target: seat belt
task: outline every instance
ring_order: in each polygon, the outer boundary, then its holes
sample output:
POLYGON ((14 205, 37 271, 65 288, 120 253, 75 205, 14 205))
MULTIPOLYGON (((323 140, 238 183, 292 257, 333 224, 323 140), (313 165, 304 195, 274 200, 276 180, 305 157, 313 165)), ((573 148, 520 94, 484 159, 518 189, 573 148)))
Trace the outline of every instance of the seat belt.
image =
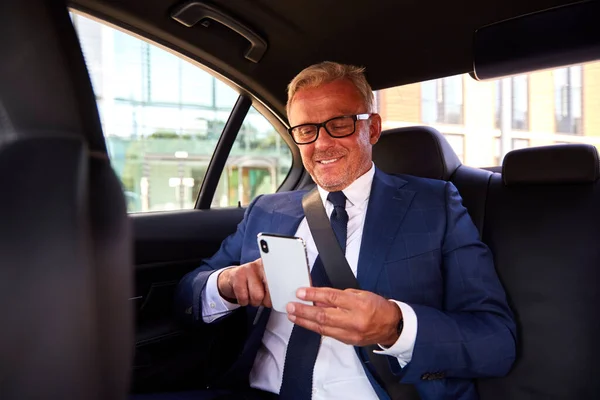
MULTIPOLYGON (((307 221, 328 278, 334 288, 342 290, 351 288, 360 289, 359 284, 347 261, 345 256, 336 238, 328 218, 317 188, 316 187, 303 197, 302 204, 307 221)), ((376 345, 362 347, 368 358, 367 363, 371 364, 377 373, 377 381, 385 390, 392 400, 419 400, 420 398, 414 385, 401 384, 391 371, 387 358, 388 356, 376 354, 372 351, 381 349, 376 345)))

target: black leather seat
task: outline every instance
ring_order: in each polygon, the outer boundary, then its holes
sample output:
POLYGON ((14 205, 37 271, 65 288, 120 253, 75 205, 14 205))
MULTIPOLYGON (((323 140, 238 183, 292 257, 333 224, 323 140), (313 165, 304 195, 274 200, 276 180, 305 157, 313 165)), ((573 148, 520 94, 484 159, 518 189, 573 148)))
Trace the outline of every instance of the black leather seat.
POLYGON ((586 145, 564 145, 517 150, 506 155, 501 174, 463 166, 441 134, 431 128, 415 127, 386 131, 372 152, 376 165, 389 173, 401 173, 452 181, 461 193, 465 205, 494 255, 496 268, 506 290, 518 324, 518 355, 514 367, 507 377, 481 380, 477 383, 481 400, 600 399, 600 364, 596 361, 600 356, 600 320, 596 313, 596 306, 600 301, 600 165, 596 148, 586 145))
POLYGON ((391 130, 383 133, 380 141, 373 149, 373 157, 377 166, 390 173, 401 173, 452 181, 458 189, 485 242, 493 252, 497 270, 517 319, 519 338, 517 360, 512 371, 504 378, 481 380, 478 384, 481 400, 600 399, 600 364, 596 361, 600 355, 600 320, 595 311, 600 298, 600 165, 596 148, 586 145, 567 145, 533 148, 514 151, 506 155, 501 175, 461 165, 458 159, 442 135, 432 128, 415 127, 391 130))
POLYGON ((496 268, 508 294, 518 322, 518 359, 508 377, 483 381, 479 385, 481 400, 580 399, 600 399, 600 365, 597 360, 600 356, 600 321, 596 308, 600 301, 600 190, 598 153, 592 145, 561 145, 512 151, 505 158, 502 177, 496 174, 492 177, 485 214, 484 240, 490 247, 495 257, 496 268))
POLYGON ((11 40, 0 40, 0 236, 0 313, 2 320, 0 331, 0 399, 84 399, 89 400, 124 399, 127 395, 133 346, 133 321, 129 300, 132 283, 132 243, 123 195, 120 184, 109 163, 92 90, 78 42, 65 5, 60 2, 7 0, 0 2, 0 36, 11 40), (27 15, 28 24, 14 15, 27 15))

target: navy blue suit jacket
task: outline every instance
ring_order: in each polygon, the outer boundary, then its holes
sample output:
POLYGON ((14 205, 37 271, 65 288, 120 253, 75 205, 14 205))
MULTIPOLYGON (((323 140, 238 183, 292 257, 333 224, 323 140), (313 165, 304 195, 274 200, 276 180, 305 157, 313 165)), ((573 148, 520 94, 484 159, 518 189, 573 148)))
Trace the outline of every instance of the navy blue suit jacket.
MULTIPOLYGON (((502 287, 495 271, 491 252, 479 239, 478 232, 466 210, 454 185, 448 182, 407 176, 393 176, 376 169, 368 206, 358 264, 357 278, 362 289, 410 304, 418 317, 418 330, 412 361, 402 369, 393 357, 388 357, 391 370, 401 382, 415 385, 422 399, 477 399, 473 378, 501 376, 508 372, 515 358, 515 324, 502 287)), ((249 206, 236 232, 225 240, 217 253, 183 278, 178 287, 176 303, 180 311, 188 310, 187 318, 202 325, 200 295, 210 274, 220 268, 250 262, 260 257, 255 237, 261 231, 293 236, 304 216, 301 201, 305 192, 297 191, 261 196, 249 206)), ((266 325, 266 318, 256 318, 257 308, 246 307, 250 329, 242 355, 233 370, 243 374, 249 373, 266 325)), ((387 398, 366 367, 367 374, 380 398, 387 398)))

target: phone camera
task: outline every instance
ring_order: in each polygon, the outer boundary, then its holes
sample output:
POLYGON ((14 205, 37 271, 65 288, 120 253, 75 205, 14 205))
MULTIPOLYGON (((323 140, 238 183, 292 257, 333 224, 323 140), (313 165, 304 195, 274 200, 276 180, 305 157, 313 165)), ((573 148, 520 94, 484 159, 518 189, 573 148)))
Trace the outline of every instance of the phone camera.
POLYGON ((268 253, 269 251, 269 249, 266 241, 265 240, 261 240, 260 243, 261 248, 264 253, 268 253))

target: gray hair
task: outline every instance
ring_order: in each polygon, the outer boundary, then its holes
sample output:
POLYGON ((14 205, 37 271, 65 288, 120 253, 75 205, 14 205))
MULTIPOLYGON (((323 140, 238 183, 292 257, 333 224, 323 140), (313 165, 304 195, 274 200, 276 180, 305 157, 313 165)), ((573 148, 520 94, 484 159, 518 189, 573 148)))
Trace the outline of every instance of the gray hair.
POLYGON ((288 116, 293 96, 300 90, 304 88, 314 88, 338 80, 347 80, 353 83, 359 92, 369 113, 375 112, 374 107, 374 97, 373 92, 364 74, 365 68, 351 65, 347 65, 328 61, 325 61, 308 67, 303 70, 292 80, 288 86, 288 97, 286 109, 288 116))

